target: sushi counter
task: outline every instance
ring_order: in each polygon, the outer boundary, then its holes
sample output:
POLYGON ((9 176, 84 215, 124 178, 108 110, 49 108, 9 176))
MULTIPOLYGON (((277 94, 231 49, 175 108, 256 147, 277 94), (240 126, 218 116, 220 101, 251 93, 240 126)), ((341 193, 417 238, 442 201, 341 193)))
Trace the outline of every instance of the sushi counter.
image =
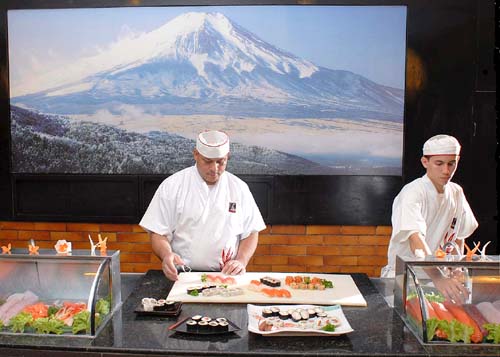
MULTIPOLYGON (((290 336, 267 335, 263 332, 249 330, 250 306, 261 314, 271 314, 258 306, 245 303, 222 303, 207 301, 186 301, 176 305, 181 308, 171 314, 149 314, 144 310, 144 297, 166 297, 175 290, 175 285, 164 277, 162 271, 149 271, 135 279, 127 279, 127 274, 122 274, 121 282, 124 300, 121 306, 117 308, 111 319, 94 338, 9 334, 0 335, 0 356, 105 356, 109 357, 143 355, 158 356, 162 355, 177 356, 231 356, 235 355, 256 356, 332 356, 434 356, 465 355, 498 356, 500 347, 496 345, 451 345, 441 344, 430 346, 420 342, 397 313, 386 301, 384 294, 392 294, 392 286, 387 286, 387 280, 370 279, 364 274, 345 275, 351 278, 366 304, 342 305, 340 314, 350 329, 339 329, 340 333, 290 336), (221 318, 221 325, 229 332, 211 334, 183 333, 181 326, 189 328, 186 321, 202 317, 221 318)), ((323 309, 319 308, 311 313, 324 314, 323 309)), ((196 289, 190 286, 190 293, 196 289)))

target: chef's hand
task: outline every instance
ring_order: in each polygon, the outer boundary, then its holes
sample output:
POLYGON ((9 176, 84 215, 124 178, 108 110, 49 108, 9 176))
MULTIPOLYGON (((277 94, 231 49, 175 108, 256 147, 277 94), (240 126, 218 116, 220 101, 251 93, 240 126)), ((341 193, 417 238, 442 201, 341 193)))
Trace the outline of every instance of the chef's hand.
POLYGON ((241 262, 238 260, 230 260, 225 263, 225 264, 221 272, 224 274, 229 275, 240 275, 245 273, 246 272, 245 265, 241 262))
POLYGON ((443 295, 446 299, 451 300, 458 304, 464 304, 468 298, 469 292, 464 285, 460 282, 453 278, 443 277, 438 278, 434 278, 433 282, 435 286, 443 295))
POLYGON ((178 274, 177 270, 176 265, 185 265, 184 261, 180 258, 180 256, 172 252, 168 252, 163 258, 162 263, 162 269, 166 277, 171 280, 174 281, 178 280, 178 274))

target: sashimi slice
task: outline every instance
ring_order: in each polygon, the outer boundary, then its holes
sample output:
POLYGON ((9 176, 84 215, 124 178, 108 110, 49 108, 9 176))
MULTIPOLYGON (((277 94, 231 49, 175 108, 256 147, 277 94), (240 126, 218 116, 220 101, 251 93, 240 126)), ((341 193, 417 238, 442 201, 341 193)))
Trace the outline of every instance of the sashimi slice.
POLYGON ((3 314, 2 319, 3 324, 6 325, 9 323, 10 319, 16 315, 23 310, 26 306, 31 305, 37 302, 39 297, 32 292, 28 290, 23 294, 22 293, 23 297, 19 300, 19 298, 16 303, 12 305, 10 309, 3 314))

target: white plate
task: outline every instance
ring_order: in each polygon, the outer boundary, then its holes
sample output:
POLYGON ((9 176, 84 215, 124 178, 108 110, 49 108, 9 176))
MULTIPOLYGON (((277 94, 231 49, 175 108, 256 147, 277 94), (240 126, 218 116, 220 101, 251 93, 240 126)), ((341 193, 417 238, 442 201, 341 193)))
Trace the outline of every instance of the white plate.
POLYGON ((328 335, 333 336, 345 334, 354 331, 351 327, 344 314, 340 305, 324 306, 320 306, 328 315, 328 316, 337 318, 341 323, 337 326, 336 325, 335 331, 326 331, 319 329, 314 329, 310 328, 306 329, 300 327, 290 319, 285 321, 296 326, 278 327, 274 326, 272 330, 268 331, 260 331, 258 327, 259 323, 263 319, 262 314, 262 310, 267 308, 276 307, 283 309, 295 309, 299 308, 306 309, 318 307, 314 305, 274 305, 264 306, 248 304, 247 306, 248 318, 248 330, 256 334, 276 336, 323 336, 328 335))

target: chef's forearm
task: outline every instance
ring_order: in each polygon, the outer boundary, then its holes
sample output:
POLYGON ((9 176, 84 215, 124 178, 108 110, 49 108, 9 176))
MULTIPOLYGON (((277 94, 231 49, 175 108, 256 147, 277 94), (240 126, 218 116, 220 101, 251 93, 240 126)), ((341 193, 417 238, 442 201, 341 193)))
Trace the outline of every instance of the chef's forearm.
POLYGON ((408 239, 412 253, 415 254, 416 250, 418 249, 422 250, 425 254, 426 255, 430 255, 434 254, 431 252, 429 247, 425 241, 424 237, 418 232, 414 232, 416 233, 411 234, 409 238, 408 239))
POLYGON ((256 249, 258 242, 258 232, 252 232, 247 238, 240 240, 238 252, 236 259, 241 262, 246 266, 253 255, 256 249))
POLYGON ((152 249, 154 253, 159 259, 163 261, 163 258, 168 254, 172 253, 172 250, 166 236, 163 236, 153 232, 149 232, 150 239, 151 241, 152 249))

